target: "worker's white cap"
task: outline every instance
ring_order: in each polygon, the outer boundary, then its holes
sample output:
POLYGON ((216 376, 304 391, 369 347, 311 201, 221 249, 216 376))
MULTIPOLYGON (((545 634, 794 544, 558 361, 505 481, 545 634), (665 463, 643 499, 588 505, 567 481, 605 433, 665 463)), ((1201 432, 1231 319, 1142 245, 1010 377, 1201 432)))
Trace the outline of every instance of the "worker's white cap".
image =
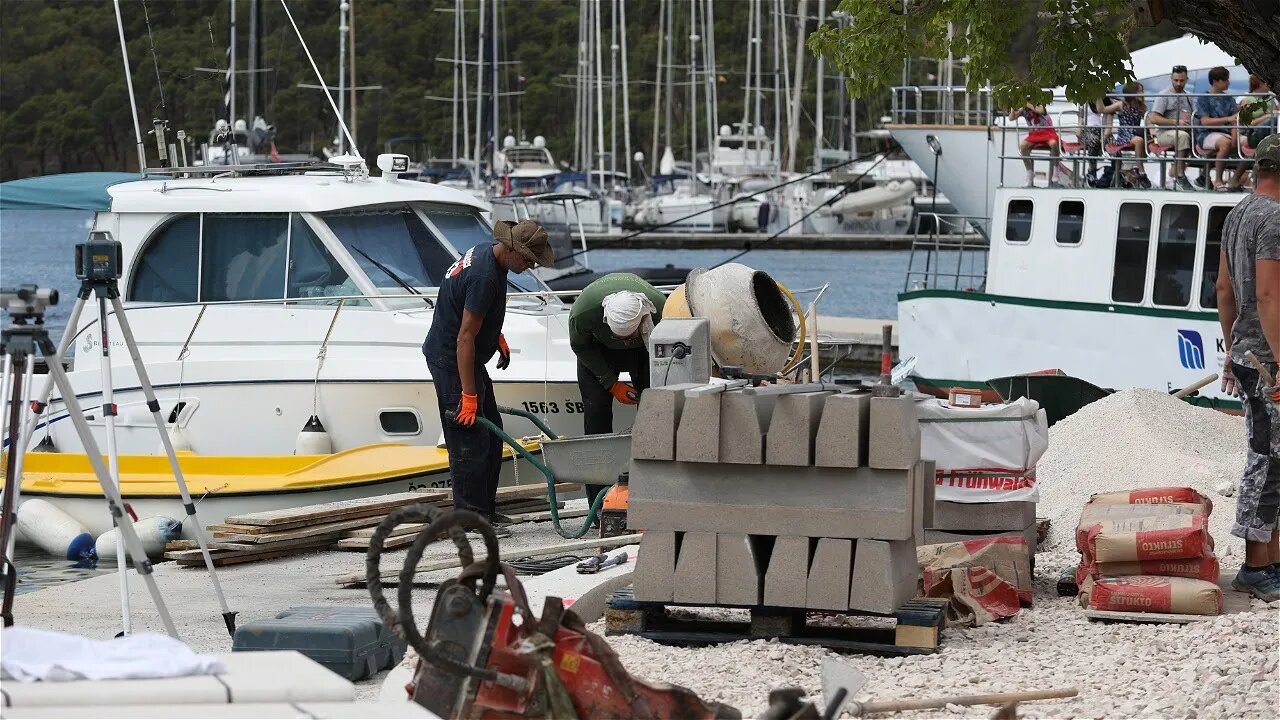
MULTIPOLYGON (((604 319, 616 337, 630 337, 639 330, 652 329, 652 313, 656 312, 655 306, 644 293, 632 291, 619 291, 606 296, 602 302, 604 319)), ((645 337, 647 342, 647 333, 643 333, 645 337)))

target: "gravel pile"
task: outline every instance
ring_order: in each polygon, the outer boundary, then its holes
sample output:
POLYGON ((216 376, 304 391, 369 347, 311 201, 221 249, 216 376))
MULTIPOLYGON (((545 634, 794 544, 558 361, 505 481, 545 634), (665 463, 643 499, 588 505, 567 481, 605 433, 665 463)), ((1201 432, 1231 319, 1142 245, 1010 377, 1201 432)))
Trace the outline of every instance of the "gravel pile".
POLYGON ((1093 493, 1163 486, 1190 486, 1211 499, 1214 504, 1209 526, 1224 568, 1243 557, 1243 541, 1228 534, 1235 516, 1235 500, 1218 493, 1222 486, 1234 487, 1245 464, 1245 437, 1243 419, 1213 410, 1197 407, 1155 390, 1133 389, 1117 393, 1089 405, 1055 425, 1050 431, 1049 448, 1036 466, 1040 497, 1037 514, 1051 519, 1050 533, 1045 542, 1046 549, 1074 549, 1073 534, 1083 507, 1093 493))

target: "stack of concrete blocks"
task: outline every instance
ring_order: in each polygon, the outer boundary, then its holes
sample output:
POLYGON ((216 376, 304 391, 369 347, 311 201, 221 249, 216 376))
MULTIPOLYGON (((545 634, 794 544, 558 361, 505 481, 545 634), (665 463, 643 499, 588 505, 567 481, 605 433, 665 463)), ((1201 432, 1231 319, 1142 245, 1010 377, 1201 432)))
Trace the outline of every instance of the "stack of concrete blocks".
POLYGON ((750 390, 708 391, 707 386, 677 385, 646 390, 633 430, 628 526, 644 532, 633 580, 636 600, 683 604, 855 611, 890 614, 915 595, 917 587, 916 547, 930 504, 925 497, 927 471, 920 459, 919 426, 910 398, 873 398, 864 392, 805 392, 766 394, 750 390))

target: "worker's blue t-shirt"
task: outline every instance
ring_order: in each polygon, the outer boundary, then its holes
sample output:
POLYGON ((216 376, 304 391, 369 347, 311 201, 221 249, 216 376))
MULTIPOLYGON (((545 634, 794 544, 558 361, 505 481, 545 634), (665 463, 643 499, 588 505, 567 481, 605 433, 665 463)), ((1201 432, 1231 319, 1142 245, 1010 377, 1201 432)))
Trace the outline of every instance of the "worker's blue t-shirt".
POLYGON ((492 249, 492 243, 482 243, 471 248, 449 268, 439 289, 432 322, 423 346, 423 352, 432 364, 456 369, 456 346, 464 308, 481 316, 483 321, 475 340, 475 360, 481 364, 485 363, 497 352, 498 338, 504 321, 506 304, 506 269, 499 265, 492 249))

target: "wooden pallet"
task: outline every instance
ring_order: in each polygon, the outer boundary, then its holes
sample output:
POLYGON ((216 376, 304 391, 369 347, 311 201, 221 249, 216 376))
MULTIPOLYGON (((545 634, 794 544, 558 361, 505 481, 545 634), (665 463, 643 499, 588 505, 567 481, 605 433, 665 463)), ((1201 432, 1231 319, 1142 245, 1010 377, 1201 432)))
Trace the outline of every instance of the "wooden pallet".
POLYGON ((606 613, 606 635, 634 634, 663 644, 706 645, 746 640, 772 638, 787 644, 822 646, 842 651, 883 656, 897 656, 935 653, 940 643, 940 632, 945 625, 946 599, 918 598, 909 601, 891 617, 895 622, 894 627, 835 627, 808 623, 810 613, 843 616, 887 617, 852 611, 842 613, 786 608, 750 607, 750 622, 671 616, 668 609, 688 606, 672 603, 635 601, 631 586, 615 591, 609 601, 606 613))
POLYGON ((1084 616, 1092 620, 1138 623, 1177 624, 1184 624, 1215 619, 1219 615, 1198 615, 1163 613, 1094 610, 1086 608, 1083 612, 1084 616))

